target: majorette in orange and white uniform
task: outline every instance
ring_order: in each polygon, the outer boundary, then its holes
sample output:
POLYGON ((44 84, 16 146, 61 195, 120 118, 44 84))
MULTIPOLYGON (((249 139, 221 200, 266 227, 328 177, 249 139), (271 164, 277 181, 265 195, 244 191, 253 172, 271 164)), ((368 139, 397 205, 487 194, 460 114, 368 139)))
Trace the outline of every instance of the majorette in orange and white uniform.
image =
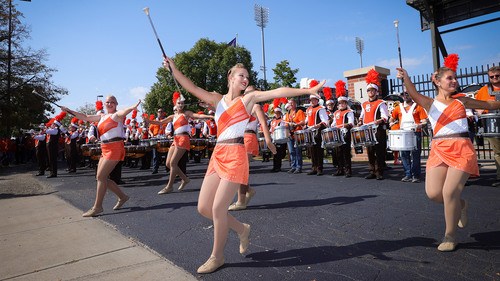
POLYGON ((258 120, 257 119, 254 115, 251 115, 248 123, 245 129, 244 138, 244 142, 247 153, 252 155, 254 156, 258 156, 259 154, 259 145, 257 135, 258 120))
POLYGON ((455 100, 447 106, 435 99, 429 110, 428 115, 434 134, 431 144, 431 149, 427 164, 427 171, 443 163, 449 166, 475 176, 479 175, 478 165, 476 152, 468 135, 468 128, 465 107, 461 101, 455 100))
POLYGON ((218 131, 217 141, 207 170, 206 177, 216 172, 220 178, 228 181, 246 185, 248 184, 249 168, 247 153, 244 143, 244 134, 246 126, 250 118, 241 97, 238 97, 230 107, 225 103, 223 98, 219 101, 216 108, 215 119, 217 123, 218 131))
POLYGON ((189 122, 184 114, 179 114, 179 115, 173 117, 174 136, 174 140, 172 145, 175 146, 182 148, 188 151, 190 150, 190 138, 189 134, 190 130, 189 122))
POLYGON ((102 157, 105 159, 119 161, 123 161, 125 157, 124 138, 124 126, 122 121, 118 122, 115 121, 111 118, 116 114, 109 114, 105 115, 102 115, 100 120, 97 126, 98 131, 101 142, 102 157))

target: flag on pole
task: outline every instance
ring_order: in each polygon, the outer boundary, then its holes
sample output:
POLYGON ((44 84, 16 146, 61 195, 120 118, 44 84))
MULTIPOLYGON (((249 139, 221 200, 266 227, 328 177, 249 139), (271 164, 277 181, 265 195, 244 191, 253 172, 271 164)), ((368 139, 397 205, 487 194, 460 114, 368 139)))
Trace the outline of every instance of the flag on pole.
POLYGON ((236 47, 237 41, 236 43, 237 39, 236 37, 230 41, 227 45, 228 46, 236 47))

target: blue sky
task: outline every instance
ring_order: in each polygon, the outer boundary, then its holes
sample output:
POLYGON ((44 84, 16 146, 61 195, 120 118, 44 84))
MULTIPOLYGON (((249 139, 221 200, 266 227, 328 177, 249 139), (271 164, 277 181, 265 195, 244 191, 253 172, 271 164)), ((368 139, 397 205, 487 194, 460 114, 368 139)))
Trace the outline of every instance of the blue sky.
MULTIPOLYGON (((53 77, 54 83, 69 90, 69 94, 58 103, 73 108, 95 102, 97 95, 115 94, 120 102, 120 107, 130 105, 145 95, 156 80, 155 74, 162 61, 161 53, 147 18, 142 9, 148 6, 157 31, 167 54, 173 56, 177 53, 191 49, 201 37, 220 42, 228 42, 238 34, 238 44, 251 51, 255 70, 259 70, 262 63, 261 33, 254 20, 254 5, 258 4, 270 9, 269 22, 265 30, 265 50, 268 81, 272 81, 273 74, 272 70, 279 61, 288 60, 292 68, 299 68, 297 79, 304 77, 327 80, 327 86, 333 86, 338 79, 346 80, 343 76, 344 71, 359 68, 360 58, 355 46, 355 36, 364 39, 363 67, 375 65, 391 69, 391 75, 399 64, 394 20, 399 20, 399 33, 404 67, 413 75, 432 72, 432 54, 429 30, 421 33, 419 13, 407 5, 405 0, 372 1, 365 0, 353 1, 312 0, 305 1, 265 0, 260 1, 186 0, 181 1, 95 0, 33 0, 29 2, 13 0, 24 16, 23 22, 31 27, 31 39, 25 43, 35 49, 46 49, 49 55, 47 65, 58 70, 53 77)), ((500 50, 492 38, 498 36, 499 22, 488 24, 442 35, 449 53, 458 53, 460 57, 459 68, 500 62, 500 50)), ((498 17, 500 12, 481 17, 461 24, 498 17)), ((457 26, 451 25, 440 29, 445 30, 457 26)))

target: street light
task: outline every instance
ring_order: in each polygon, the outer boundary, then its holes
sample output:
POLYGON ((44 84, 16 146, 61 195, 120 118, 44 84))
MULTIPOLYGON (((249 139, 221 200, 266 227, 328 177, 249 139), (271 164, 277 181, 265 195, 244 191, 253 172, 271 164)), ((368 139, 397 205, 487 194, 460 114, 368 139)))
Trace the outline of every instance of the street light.
POLYGON ((262 90, 267 90, 266 68, 265 59, 264 35, 264 29, 266 26, 268 22, 269 14, 269 8, 266 8, 261 6, 257 4, 256 3, 254 7, 255 19, 257 26, 261 28, 262 45, 263 61, 263 65, 260 70, 263 70, 264 82, 264 88, 266 88, 262 90))
POLYGON ((356 37, 356 47, 357 51, 360 56, 360 67, 361 69, 363 64, 362 61, 362 55, 364 48, 364 41, 360 37, 356 37))

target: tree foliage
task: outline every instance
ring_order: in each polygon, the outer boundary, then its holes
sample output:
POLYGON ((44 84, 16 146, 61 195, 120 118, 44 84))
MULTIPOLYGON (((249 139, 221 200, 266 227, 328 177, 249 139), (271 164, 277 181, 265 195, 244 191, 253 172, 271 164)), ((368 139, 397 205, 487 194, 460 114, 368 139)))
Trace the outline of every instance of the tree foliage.
POLYGON ((299 69, 292 69, 289 64, 288 60, 284 60, 276 64, 276 66, 273 70, 274 74, 274 78, 273 76, 274 81, 271 85, 272 88, 287 87, 294 87, 294 83, 296 86, 297 79, 295 75, 298 73, 299 69))
POLYGON ((48 121, 45 112, 54 112, 54 108, 46 101, 57 102, 61 96, 67 94, 67 90, 53 84, 51 80, 53 74, 56 70, 45 65, 47 54, 45 50, 34 50, 23 45, 24 40, 29 39, 29 29, 21 22, 22 14, 16 9, 15 1, 5 0, 0 0, 0 94, 0 136, 9 136, 12 129, 27 128, 32 124, 48 121), (43 99, 33 94, 34 89, 45 98, 43 99), (12 48, 9 57, 9 43, 12 48), (8 69, 9 63, 11 67, 10 73, 8 69), (9 28, 9 17, 10 21, 11 30, 9 28))
MULTIPOLYGON (((217 43, 208 39, 204 38, 195 43, 192 49, 188 51, 176 54, 173 59, 178 69, 199 87, 209 91, 214 91, 223 94, 227 93, 227 71, 237 63, 243 63, 249 71, 250 77, 250 84, 254 84, 256 73, 252 71, 253 65, 251 61, 251 56, 248 50, 242 47, 235 47, 229 46, 225 43, 217 43)), ((173 104, 172 100, 173 92, 178 90, 170 73, 161 67, 156 74, 158 80, 151 88, 145 99, 145 108, 148 113, 154 112, 159 108, 163 108, 170 115, 173 111, 173 104)), ((205 109, 198 104, 199 100, 182 89, 179 89, 186 99, 187 108, 195 112, 205 109)))

